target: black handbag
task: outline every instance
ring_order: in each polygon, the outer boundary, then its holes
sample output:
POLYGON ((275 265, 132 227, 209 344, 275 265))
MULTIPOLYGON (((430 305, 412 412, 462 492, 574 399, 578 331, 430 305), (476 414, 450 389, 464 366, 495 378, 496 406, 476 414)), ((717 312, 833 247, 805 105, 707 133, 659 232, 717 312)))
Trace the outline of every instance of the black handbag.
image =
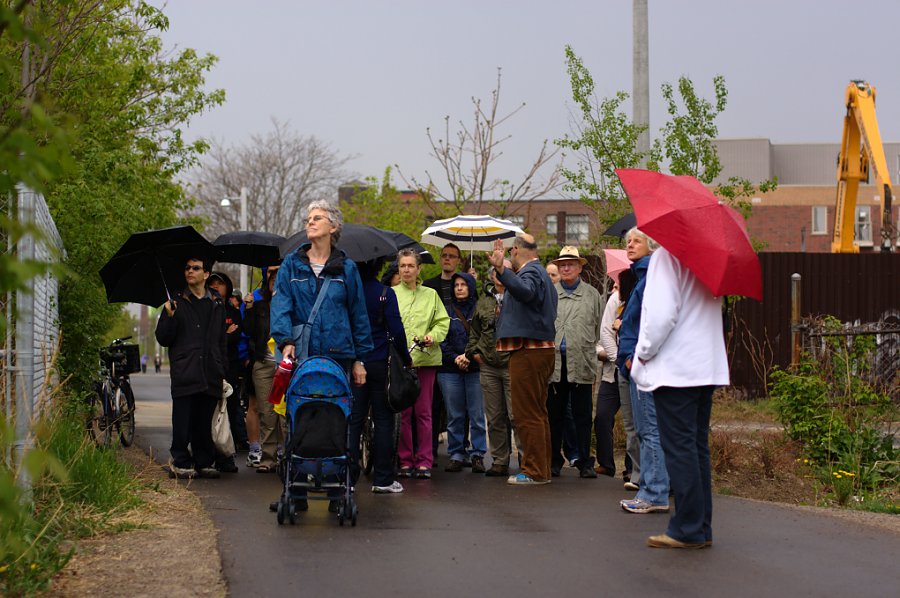
POLYGON ((417 373, 414 368, 405 366, 401 355, 389 336, 388 340, 389 344, 388 369, 386 389, 387 405, 392 412, 398 413, 414 405, 420 392, 420 385, 417 373))
POLYGON ((382 325, 386 333, 388 341, 388 354, 386 388, 386 401, 389 409, 394 413, 398 413, 414 405, 420 392, 420 385, 417 372, 414 367, 406 367, 402 356, 394 343, 393 338, 387 325, 384 313, 387 289, 386 287, 381 294, 381 314, 382 325))

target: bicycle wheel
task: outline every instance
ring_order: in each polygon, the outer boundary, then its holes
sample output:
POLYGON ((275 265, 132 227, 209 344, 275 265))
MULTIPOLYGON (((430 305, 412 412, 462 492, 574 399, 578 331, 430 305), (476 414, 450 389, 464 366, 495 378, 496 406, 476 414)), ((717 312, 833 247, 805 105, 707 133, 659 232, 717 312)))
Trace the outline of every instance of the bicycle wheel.
POLYGON ((360 451, 361 459, 361 468, 365 476, 370 476, 374 466, 373 452, 374 448, 374 424, 370 411, 363 423, 360 451))
POLYGON ((109 423, 104 406, 104 398, 107 392, 106 384, 99 387, 89 398, 88 413, 86 419, 86 429, 91 439, 99 446, 108 446, 110 442, 111 430, 112 426, 109 423))
POLYGON ((134 440, 135 430, 135 401, 132 389, 127 381, 122 381, 119 389, 117 392, 121 395, 119 399, 119 412, 117 422, 117 426, 119 433, 119 438, 122 446, 127 447, 131 446, 134 440))

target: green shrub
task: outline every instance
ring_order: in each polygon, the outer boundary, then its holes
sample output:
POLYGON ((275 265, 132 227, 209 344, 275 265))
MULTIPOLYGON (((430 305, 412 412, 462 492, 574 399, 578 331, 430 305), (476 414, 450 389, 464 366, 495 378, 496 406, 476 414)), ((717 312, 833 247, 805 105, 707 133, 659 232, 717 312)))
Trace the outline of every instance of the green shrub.
MULTIPOLYGON (((887 393, 875 387, 869 376, 875 348, 874 338, 868 336, 825 336, 815 357, 804 353, 798 366, 792 372, 776 368, 772 374, 770 391, 776 411, 789 436, 801 442, 806 456, 818 470, 819 481, 827 487, 838 504, 846 505, 852 496, 864 502, 867 496, 896 487, 900 471, 898 452, 893 446, 894 435, 884 431, 887 423, 893 420, 896 409, 887 393)), ((824 321, 824 330, 840 330, 840 323, 831 317, 824 321)))

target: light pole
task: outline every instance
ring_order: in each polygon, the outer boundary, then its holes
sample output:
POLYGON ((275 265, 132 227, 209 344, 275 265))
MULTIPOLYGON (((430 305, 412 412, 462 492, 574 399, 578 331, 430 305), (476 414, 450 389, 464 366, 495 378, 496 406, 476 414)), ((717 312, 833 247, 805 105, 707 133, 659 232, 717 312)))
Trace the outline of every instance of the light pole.
MULTIPOLYGON (((240 230, 246 231, 248 227, 247 222, 247 188, 242 186, 240 190, 239 200, 240 204, 240 230)), ((241 264, 239 268, 240 276, 240 291, 243 295, 248 292, 248 270, 246 265, 241 264)), ((224 197, 220 203, 220 207, 230 207, 232 200, 237 198, 224 197)))

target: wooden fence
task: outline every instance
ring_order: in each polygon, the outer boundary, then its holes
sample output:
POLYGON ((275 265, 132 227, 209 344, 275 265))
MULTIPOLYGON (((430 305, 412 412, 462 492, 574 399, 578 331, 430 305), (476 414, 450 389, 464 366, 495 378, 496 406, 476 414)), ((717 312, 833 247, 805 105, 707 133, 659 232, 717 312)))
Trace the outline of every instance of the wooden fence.
MULTIPOLYGON (((900 326, 900 254, 868 253, 862 254, 782 253, 760 253, 763 278, 763 302, 742 298, 736 301, 731 312, 727 335, 732 385, 749 397, 765 395, 771 366, 787 367, 791 360, 791 276, 796 273, 801 275, 800 316, 804 317, 833 316, 845 322, 855 324, 878 323, 893 328, 900 326)), ((603 265, 599 256, 590 256, 586 276, 587 281, 602 289, 603 265)), ((889 346, 896 347, 897 340, 891 337, 889 346)))

